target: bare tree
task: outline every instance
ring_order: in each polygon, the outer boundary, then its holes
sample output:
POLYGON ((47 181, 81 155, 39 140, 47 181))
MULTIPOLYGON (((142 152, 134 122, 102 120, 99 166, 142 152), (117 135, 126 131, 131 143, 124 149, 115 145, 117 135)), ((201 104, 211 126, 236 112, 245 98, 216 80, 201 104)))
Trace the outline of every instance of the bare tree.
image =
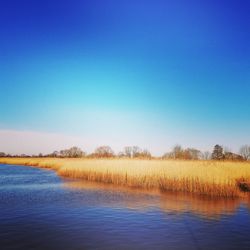
POLYGON ((124 152, 123 152, 126 157, 131 158, 133 157, 133 147, 129 146, 127 146, 124 148, 124 152))
POLYGON ((248 145, 243 145, 240 149, 240 151, 239 152, 242 157, 246 160, 250 160, 250 146, 248 145))
POLYGON ((61 157, 78 158, 83 157, 87 154, 80 149, 81 148, 75 147, 71 147, 71 148, 63 150, 59 151, 61 152, 55 151, 50 155, 53 157, 61 157))
POLYGON ((65 158, 66 156, 66 150, 62 150, 59 152, 57 151, 55 151, 49 155, 52 157, 59 157, 60 156, 60 152, 62 152, 64 155, 65 153, 65 158))
POLYGON ((132 157, 135 158, 139 157, 142 150, 137 146, 133 146, 132 149, 132 157))
POLYGON ((152 158, 151 153, 150 154, 149 150, 145 149, 141 152, 141 158, 150 159, 152 158))
POLYGON ((233 153, 234 152, 225 152, 224 154, 224 158, 225 160, 236 161, 244 161, 244 159, 241 155, 233 153))
POLYGON ((5 157, 7 155, 3 152, 0 152, 0 157, 5 157))
POLYGON ((211 153, 209 151, 205 151, 201 154, 201 158, 204 160, 207 160, 211 159, 211 153))
POLYGON ((127 157, 125 153, 122 151, 120 152, 119 152, 117 156, 120 158, 124 158, 127 157))
POLYGON ((115 155, 113 151, 110 146, 101 146, 99 147, 95 150, 94 155, 96 157, 105 158, 114 157, 115 155))
POLYGON ((146 149, 142 150, 140 147, 136 146, 128 146, 123 149, 125 150, 117 155, 120 157, 137 158, 145 158, 150 159, 151 157, 151 153, 146 149))
POLYGON ((85 152, 83 152, 80 148, 76 147, 71 147, 68 151, 69 157, 76 158, 82 157, 85 156, 85 152))
POLYGON ((184 157, 183 157, 184 159, 197 160, 201 158, 201 151, 194 148, 186 148, 188 149, 184 150, 184 157))
POLYGON ((173 155, 174 160, 175 159, 182 158, 181 156, 183 152, 183 150, 181 146, 180 145, 176 145, 176 147, 175 145, 172 151, 173 155))
POLYGON ((167 152, 163 154, 162 159, 173 159, 174 157, 174 156, 173 152, 167 152))
POLYGON ((163 155, 163 158, 168 159, 178 159, 193 160, 197 160, 201 158, 201 154, 200 150, 193 148, 189 148, 183 149, 180 145, 176 145, 172 150, 172 151, 163 155))

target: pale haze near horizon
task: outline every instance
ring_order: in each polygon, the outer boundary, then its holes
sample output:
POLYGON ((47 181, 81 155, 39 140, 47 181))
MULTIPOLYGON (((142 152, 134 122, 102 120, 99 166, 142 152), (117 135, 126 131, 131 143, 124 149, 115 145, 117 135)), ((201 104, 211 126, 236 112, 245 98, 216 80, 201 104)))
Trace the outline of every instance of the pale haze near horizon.
MULTIPOLYGON (((170 151, 175 145, 179 144, 185 147, 194 147, 204 151, 209 151, 211 152, 214 145, 212 140, 208 142, 211 147, 204 147, 204 142, 200 141, 193 141, 192 145, 192 138, 187 137, 183 138, 179 142, 175 142, 175 136, 169 137, 167 141, 163 141, 161 137, 155 138, 148 142, 143 138, 138 137, 133 139, 123 138, 119 139, 111 138, 108 134, 106 138, 81 136, 74 136, 52 133, 29 131, 3 130, 0 130, 0 152, 4 152, 10 154, 19 154, 38 155, 39 153, 46 154, 75 146, 79 147, 84 151, 91 154, 98 146, 105 145, 109 145, 117 153, 123 150, 124 146, 132 146, 136 145, 143 149, 146 148, 155 156, 161 156, 165 153, 170 151), (130 139, 132 143, 136 140, 137 144, 129 143, 130 139)), ((238 152, 239 148, 242 144, 241 141, 236 142, 234 141, 232 147, 229 143, 231 142, 226 138, 221 141, 221 145, 235 152, 238 152)))

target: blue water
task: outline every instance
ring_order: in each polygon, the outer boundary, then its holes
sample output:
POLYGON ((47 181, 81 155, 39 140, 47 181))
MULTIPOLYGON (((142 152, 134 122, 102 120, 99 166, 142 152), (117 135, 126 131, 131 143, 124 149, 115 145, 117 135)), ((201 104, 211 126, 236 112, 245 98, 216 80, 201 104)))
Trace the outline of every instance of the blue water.
POLYGON ((22 166, 0 165, 0 249, 120 249, 237 249, 250 249, 250 202, 246 200, 211 200, 198 197, 171 193, 167 194, 147 193, 138 190, 119 188, 112 186, 66 180, 59 177, 52 171, 22 166))

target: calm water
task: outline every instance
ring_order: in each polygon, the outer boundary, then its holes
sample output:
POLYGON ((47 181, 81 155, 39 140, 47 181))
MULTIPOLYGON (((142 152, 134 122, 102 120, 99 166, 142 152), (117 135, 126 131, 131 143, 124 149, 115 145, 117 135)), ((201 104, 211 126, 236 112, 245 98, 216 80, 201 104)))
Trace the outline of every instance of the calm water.
POLYGON ((163 194, 151 193, 147 194, 137 190, 117 188, 110 186, 64 180, 51 171, 21 166, 5 165, 0 165, 0 249, 120 249, 236 249, 250 249, 250 202, 235 200, 210 200, 192 196, 184 196, 180 194, 163 194))

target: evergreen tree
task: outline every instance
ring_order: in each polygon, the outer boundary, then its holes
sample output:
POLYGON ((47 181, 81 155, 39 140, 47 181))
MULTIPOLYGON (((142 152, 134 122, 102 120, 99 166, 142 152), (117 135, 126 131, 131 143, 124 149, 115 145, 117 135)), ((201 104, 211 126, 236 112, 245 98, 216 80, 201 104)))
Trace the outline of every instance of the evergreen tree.
POLYGON ((212 159, 216 160, 220 160, 224 159, 223 149, 222 146, 221 146, 217 144, 217 145, 214 146, 214 149, 212 155, 212 159))

